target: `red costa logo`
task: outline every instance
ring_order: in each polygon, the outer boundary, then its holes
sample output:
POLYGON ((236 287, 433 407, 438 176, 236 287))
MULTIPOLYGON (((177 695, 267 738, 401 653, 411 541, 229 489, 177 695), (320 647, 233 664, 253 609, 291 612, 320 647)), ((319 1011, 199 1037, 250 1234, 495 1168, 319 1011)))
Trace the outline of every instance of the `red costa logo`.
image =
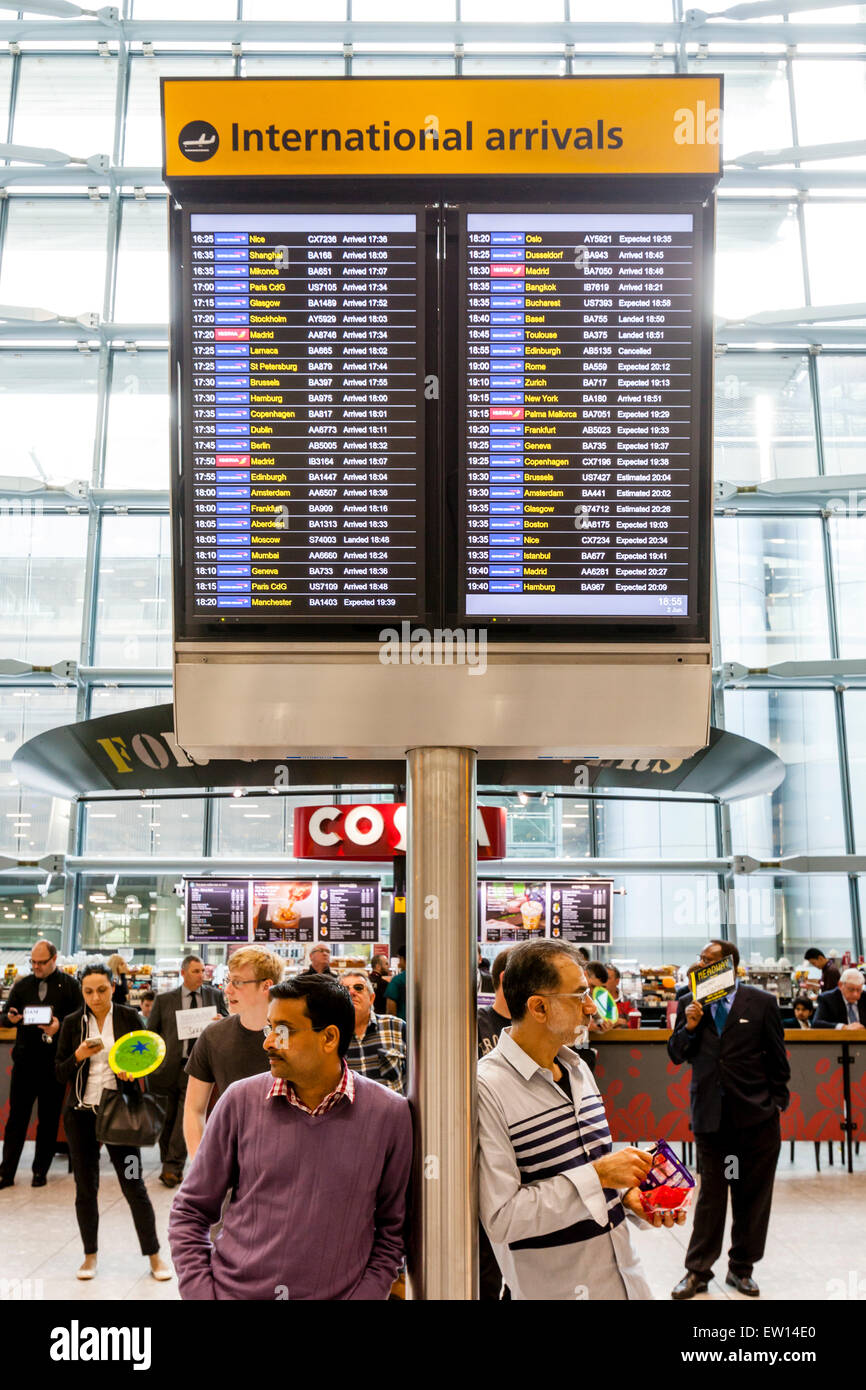
MULTIPOLYGON (((295 808, 294 813, 294 856, 300 859, 382 860, 406 853, 407 809, 403 803, 387 803, 295 808)), ((506 856, 506 815, 504 807, 480 807, 477 811, 478 859, 500 859, 506 856)))

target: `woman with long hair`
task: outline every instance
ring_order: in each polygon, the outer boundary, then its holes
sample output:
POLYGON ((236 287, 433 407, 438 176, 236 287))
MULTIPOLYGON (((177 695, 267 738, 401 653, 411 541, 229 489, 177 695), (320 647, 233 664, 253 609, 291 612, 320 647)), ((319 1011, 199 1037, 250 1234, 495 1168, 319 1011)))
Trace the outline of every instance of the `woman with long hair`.
MULTIPOLYGON (((98 1202, 100 1145, 96 1137, 96 1115, 103 1092, 120 1086, 129 1091, 137 1089, 140 1083, 124 1072, 115 1074, 108 1065, 108 1054, 116 1040, 141 1028, 141 1021, 135 1009, 112 1002, 113 973, 102 964, 85 966, 81 980, 83 1007, 66 1017, 59 1034, 56 1072, 59 1081, 71 1082, 63 1118, 76 1186, 76 1213, 84 1249, 84 1262, 76 1274, 80 1280, 91 1280, 97 1273, 98 1202)), ((173 1274, 160 1258, 154 1211, 142 1175, 141 1148, 107 1142, 108 1153, 118 1177, 123 1194, 130 1207, 142 1253, 148 1257, 152 1276, 158 1280, 169 1280, 173 1274)))

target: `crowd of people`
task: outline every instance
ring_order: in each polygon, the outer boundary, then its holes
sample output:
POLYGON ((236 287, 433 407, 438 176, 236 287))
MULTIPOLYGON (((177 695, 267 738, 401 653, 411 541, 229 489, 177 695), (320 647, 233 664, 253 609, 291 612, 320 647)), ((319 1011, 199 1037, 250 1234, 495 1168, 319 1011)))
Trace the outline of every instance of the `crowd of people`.
MULTIPOLYGON (((34 1102, 39 1114, 31 1185, 44 1187, 56 1146, 61 1107, 76 1191, 75 1208, 84 1254, 79 1279, 97 1276, 100 1144, 105 1144, 154 1279, 173 1277, 160 1252, 154 1211, 143 1176, 141 1147, 114 1118, 122 1100, 151 1124, 161 1158, 160 1182, 177 1189, 168 1226, 173 1261, 183 1298, 344 1300, 388 1298, 400 1275, 414 1139, 406 1091, 407 1060, 405 959, 393 976, 387 958, 374 957, 368 970, 333 971, 328 946, 314 946, 306 969, 284 982, 284 961, 265 947, 245 946, 230 955, 223 989, 206 983, 203 961, 192 953, 183 958, 178 988, 139 999, 140 1012, 127 1002, 128 965, 120 958, 83 966, 77 979, 58 969, 56 948, 40 939, 31 955, 31 973, 15 982, 0 1021, 17 1027, 0 1188, 13 1186, 34 1102), (162 1037, 165 1058, 145 1082, 109 1066, 108 1055, 117 1040, 144 1027, 162 1037), (24 1023, 24 1010, 38 1004, 50 1013, 49 1022, 24 1023), (210 1015, 203 1029, 189 1023, 196 1008, 210 1015)), ((491 1001, 478 1009, 478 1148, 481 1298, 526 1300, 571 1298, 638 1299, 651 1297, 630 1230, 683 1221, 684 1213, 646 1214, 638 1190, 651 1162, 648 1153, 630 1145, 615 1152, 594 1072, 593 1034, 617 1026, 632 1006, 621 997, 619 971, 568 944, 543 939, 502 949, 490 964, 479 954, 478 979, 491 1001)), ((782 1017, 775 997, 736 978, 728 994, 705 1008, 683 989, 668 1047, 672 1061, 691 1065, 691 1119, 702 1174, 684 1274, 671 1296, 686 1299, 706 1289, 722 1245, 728 1195, 734 1212, 726 1282, 749 1297, 758 1293, 752 1270, 764 1251, 788 1080, 782 1017)), ((845 1029, 866 1026, 863 974, 806 952, 822 972, 816 1003, 805 993, 794 1002, 795 1025, 845 1029)), ((735 944, 717 939, 703 948, 700 965, 740 959, 735 944)))

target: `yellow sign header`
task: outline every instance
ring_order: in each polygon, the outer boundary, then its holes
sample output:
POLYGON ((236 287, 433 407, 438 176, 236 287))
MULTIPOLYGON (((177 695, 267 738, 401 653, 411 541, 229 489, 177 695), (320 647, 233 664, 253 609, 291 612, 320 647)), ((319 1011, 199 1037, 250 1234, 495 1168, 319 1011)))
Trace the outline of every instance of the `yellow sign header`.
POLYGON ((721 174, 721 77, 614 77, 512 78, 162 79, 165 177, 247 178, 260 177, 436 175, 721 174))

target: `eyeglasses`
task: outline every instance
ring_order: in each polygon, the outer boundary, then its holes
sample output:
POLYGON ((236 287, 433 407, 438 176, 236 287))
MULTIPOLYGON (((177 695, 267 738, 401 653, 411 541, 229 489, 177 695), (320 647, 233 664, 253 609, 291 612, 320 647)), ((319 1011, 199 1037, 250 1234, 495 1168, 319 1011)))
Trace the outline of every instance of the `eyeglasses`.
POLYGON ((40 958, 36 958, 30 957, 30 964, 34 966, 39 965, 44 965, 50 963, 52 957, 40 958))
POLYGON ((252 983, 261 983, 255 979, 245 980, 247 981, 231 978, 225 982, 233 988, 238 989, 245 985, 252 983))
POLYGON ((578 999, 582 1001, 586 1001, 591 998, 591 989, 588 987, 576 992, 561 992, 539 991, 535 993, 548 997, 562 997, 578 999))

